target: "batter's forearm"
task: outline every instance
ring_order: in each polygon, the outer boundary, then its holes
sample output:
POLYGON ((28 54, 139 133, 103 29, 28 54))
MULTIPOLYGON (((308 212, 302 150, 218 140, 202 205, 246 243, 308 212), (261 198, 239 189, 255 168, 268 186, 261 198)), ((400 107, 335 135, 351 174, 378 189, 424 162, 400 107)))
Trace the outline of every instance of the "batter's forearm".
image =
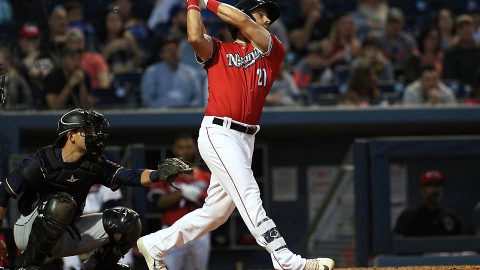
POLYGON ((204 37, 204 26, 201 17, 201 13, 196 10, 191 9, 187 11, 187 29, 188 41, 191 42, 195 42, 196 40, 203 39, 204 37))
MULTIPOLYGON (((217 15, 222 21, 228 24, 232 25, 237 28, 242 29, 244 25, 245 25, 249 22, 250 18, 243 12, 232 6, 228 4, 222 3, 219 4, 218 9, 217 15)), ((211 0, 212 2, 216 0, 211 0)))

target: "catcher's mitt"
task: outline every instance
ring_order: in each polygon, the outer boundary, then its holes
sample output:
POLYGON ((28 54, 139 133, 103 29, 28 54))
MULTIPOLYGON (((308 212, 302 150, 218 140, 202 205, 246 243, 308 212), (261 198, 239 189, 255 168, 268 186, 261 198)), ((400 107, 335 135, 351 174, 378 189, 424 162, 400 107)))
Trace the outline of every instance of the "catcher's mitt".
POLYGON ((156 180, 171 184, 175 179, 178 174, 189 174, 193 172, 193 168, 188 164, 179 158, 168 158, 159 163, 157 171, 156 171, 158 176, 156 180))

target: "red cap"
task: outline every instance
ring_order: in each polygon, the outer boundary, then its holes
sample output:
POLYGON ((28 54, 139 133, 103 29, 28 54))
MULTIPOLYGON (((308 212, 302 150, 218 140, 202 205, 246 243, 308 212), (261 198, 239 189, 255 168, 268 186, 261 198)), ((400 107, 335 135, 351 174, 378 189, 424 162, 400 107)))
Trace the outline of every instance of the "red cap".
POLYGON ((30 24, 24 24, 20 30, 19 35, 20 37, 24 37, 29 38, 36 37, 40 34, 39 29, 36 25, 30 24))
POLYGON ((442 173, 438 171, 434 170, 429 170, 424 172, 423 172, 420 178, 420 182, 421 186, 422 186, 435 183, 442 184, 444 180, 444 177, 442 173))

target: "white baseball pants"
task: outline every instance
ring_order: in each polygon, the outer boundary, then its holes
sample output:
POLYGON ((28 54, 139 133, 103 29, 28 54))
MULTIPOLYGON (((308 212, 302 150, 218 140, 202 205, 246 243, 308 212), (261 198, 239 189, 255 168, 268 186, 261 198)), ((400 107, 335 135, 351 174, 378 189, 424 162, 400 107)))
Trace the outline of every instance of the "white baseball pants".
POLYGON ((273 265, 275 269, 303 270, 305 263, 305 259, 292 253, 286 246, 284 239, 279 233, 273 221, 268 218, 262 204, 259 187, 254 177, 251 168, 255 136, 243 133, 230 129, 231 118, 224 118, 224 126, 212 124, 213 117, 207 116, 203 119, 199 134, 198 145, 201 156, 212 172, 208 195, 203 207, 187 214, 170 227, 148 235, 143 238, 146 247, 151 256, 157 259, 161 259, 174 247, 179 247, 217 228, 226 221, 236 207, 245 223, 259 245, 267 249, 271 255, 273 265))

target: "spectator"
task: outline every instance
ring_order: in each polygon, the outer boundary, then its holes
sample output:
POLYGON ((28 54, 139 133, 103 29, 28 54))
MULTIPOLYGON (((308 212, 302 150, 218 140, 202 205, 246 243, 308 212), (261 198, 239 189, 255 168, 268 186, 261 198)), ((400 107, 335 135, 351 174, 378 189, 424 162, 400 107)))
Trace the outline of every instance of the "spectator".
POLYGON ((146 49, 147 43, 149 36, 149 31, 142 20, 134 16, 134 14, 132 11, 132 5, 131 0, 114 0, 114 4, 117 9, 119 13, 123 18, 125 22, 125 29, 132 34, 135 39, 139 45, 141 45, 142 49, 146 49))
POLYGON ((414 105, 419 105, 424 104, 433 105, 454 104, 456 103, 455 96, 452 90, 446 85, 439 80, 439 76, 437 70, 432 66, 426 66, 422 68, 420 78, 409 85, 407 87, 403 97, 403 104, 414 105))
POLYGON ((41 50, 48 52, 56 52, 64 45, 66 38, 67 24, 68 26, 67 14, 66 10, 61 6, 56 6, 51 13, 49 17, 48 24, 49 22, 49 28, 48 32, 45 32, 41 40, 41 50))
POLYGON ((356 36, 356 25, 351 16, 346 15, 341 17, 333 24, 328 38, 323 40, 323 47, 325 48, 328 65, 333 68, 338 65, 350 65, 353 61, 359 54, 361 49, 361 45, 356 36))
POLYGON ((437 72, 437 74, 441 75, 443 71, 443 58, 444 54, 440 49, 440 38, 439 31, 435 28, 425 28, 420 34, 418 39, 419 53, 418 55, 412 55, 407 61, 405 65, 404 73, 405 81, 409 83, 411 82, 420 76, 421 68, 427 66, 433 66, 437 72))
POLYGON ((85 38, 83 32, 79 29, 70 29, 67 34, 67 38, 66 45, 70 48, 82 52, 81 61, 81 67, 89 76, 91 80, 92 87, 96 89, 100 88, 105 89, 110 87, 110 77, 109 68, 105 60, 101 54, 94 52, 86 52, 85 38))
POLYGON ((302 40, 306 45, 309 41, 320 40, 324 38, 328 35, 331 23, 322 12, 321 4, 321 0, 299 0, 300 10, 299 14, 294 18, 287 23, 287 27, 289 31, 296 29, 300 30, 302 39, 302 40))
POLYGON ((299 4, 301 9, 297 17, 290 21, 290 23, 286 26, 290 33, 290 49, 296 54, 296 58, 299 59, 306 55, 309 42, 314 41, 319 41, 327 36, 331 23, 321 12, 321 0, 300 0, 299 4))
POLYGON ((387 19, 387 15, 389 10, 388 3, 384 0, 360 0, 357 10, 352 13, 352 17, 355 22, 357 26, 357 37, 362 41, 367 35, 373 31, 378 34, 382 32, 385 26, 387 19))
POLYGON ((332 70, 328 67, 328 63, 324 55, 324 51, 321 42, 317 41, 309 44, 307 48, 308 52, 306 56, 295 66, 294 78, 296 84, 300 89, 305 90, 312 84, 330 85, 335 83, 334 76, 332 70))
POLYGON ((397 220, 394 231, 397 234, 404 236, 431 236, 458 235, 463 233, 463 228, 464 224, 462 218, 451 210, 444 207, 441 203, 443 195, 444 176, 441 172, 434 170, 430 170, 423 172, 420 178, 420 187, 422 198, 422 202, 416 207, 411 209, 407 209, 402 212, 397 220))
POLYGON ((61 52, 61 61, 62 65, 51 72, 45 79, 45 89, 48 108, 53 109, 62 109, 72 107, 79 107, 90 108, 93 104, 93 98, 90 94, 91 90, 90 80, 88 76, 81 68, 80 63, 81 63, 82 51, 64 47, 61 52))
POLYGON ((363 42, 361 51, 360 55, 354 63, 354 67, 358 66, 361 63, 367 64, 373 69, 376 74, 377 78, 381 81, 388 81, 390 82, 394 80, 394 74, 393 67, 388 59, 384 55, 381 48, 381 43, 379 37, 372 35, 365 38, 363 42))
POLYGON ((43 86, 42 84, 45 78, 55 67, 55 60, 48 52, 41 52, 39 39, 40 31, 36 25, 26 23, 20 29, 18 37, 18 45, 16 49, 14 62, 19 72, 26 80, 30 88, 33 95, 34 105, 37 108, 41 108, 45 107, 45 95, 43 92, 43 86))
POLYGON ((13 15, 12 10, 12 8, 8 0, 0 0, 0 25, 10 25, 12 22, 13 15))
POLYGON ((442 51, 446 50, 451 48, 455 42, 455 26, 453 16, 450 10, 446 9, 442 9, 438 11, 437 27, 439 31, 440 39, 440 47, 442 51))
POLYGON ((373 69, 366 63, 359 63, 354 69, 349 79, 348 84, 348 89, 346 93, 341 96, 341 105, 352 105, 364 107, 367 107, 371 105, 381 104, 385 103, 381 99, 381 93, 377 86, 377 78, 375 73, 373 69))
MULTIPOLYGON (((185 7, 179 4, 174 4, 169 13, 169 21, 165 23, 158 24, 155 30, 156 37, 156 41, 158 41, 158 38, 164 39, 162 38, 172 36, 179 40, 179 45, 181 53, 181 57, 180 62, 194 68, 199 74, 199 76, 206 77, 206 73, 202 66, 197 63, 195 54, 192 48, 189 44, 187 39, 186 26, 187 21, 185 7)), ((154 60, 158 61, 158 56, 159 47, 154 45, 154 51, 151 57, 155 59, 154 60)), ((157 44, 160 42, 155 42, 157 44)))
POLYGON ((21 109, 33 109, 34 105, 32 93, 28 84, 24 77, 20 74, 12 64, 11 53, 8 47, 4 47, 0 46, 0 62, 7 71, 5 75, 6 81, 5 80, 6 98, 6 109, 18 110, 21 109))
POLYGON ((473 20, 469 15, 462 15, 457 18, 457 41, 453 48, 449 50, 445 53, 444 63, 443 65, 444 69, 443 78, 458 80, 462 83, 472 86, 476 86, 477 84, 476 78, 480 67, 480 49, 473 38, 474 29, 473 20))
POLYGON ((290 74, 285 68, 285 66, 283 63, 282 69, 272 86, 266 98, 266 106, 288 106, 295 105, 299 104, 298 100, 300 95, 300 91, 293 78, 290 74))
MULTIPOLYGON (((206 197, 211 174, 207 166, 194 166, 194 171, 192 176, 188 175, 179 175, 175 181, 180 189, 180 191, 162 182, 157 183, 152 186, 148 195, 149 198, 162 213, 162 223, 164 228, 172 226, 178 219, 201 206, 206 197)), ((206 233, 205 235, 181 247, 172 249, 164 258, 167 267, 171 270, 192 269, 205 270, 207 269, 210 250, 210 233, 206 233)), ((193 137, 189 135, 180 135, 176 139, 173 145, 172 150, 175 157, 181 158, 194 164, 197 159, 197 149, 193 137)))
POLYGON ((141 65, 143 61, 143 54, 138 45, 133 35, 129 31, 125 31, 125 25, 122 17, 115 8, 111 8, 107 13, 105 17, 104 31, 101 40, 102 54, 114 74, 136 71, 141 65))
POLYGON ((200 81, 197 73, 193 68, 180 62, 179 40, 174 37, 168 37, 163 41, 159 51, 159 56, 162 61, 149 67, 145 72, 142 78, 141 85, 141 89, 143 105, 147 107, 165 108, 178 107, 198 107, 203 105, 202 93, 200 81))
POLYGON ((84 20, 83 11, 83 6, 81 1, 75 0, 68 0, 65 5, 65 9, 67 13, 68 28, 77 28, 81 30, 84 34, 84 38, 85 48, 90 51, 96 50, 95 31, 92 25, 84 20))
POLYGON ((392 8, 388 13, 387 20, 386 29, 384 34, 382 38, 382 49, 385 54, 390 60, 395 70, 396 74, 403 74, 403 68, 406 61, 409 57, 417 53, 417 46, 416 42, 412 36, 402 30, 404 25, 404 18, 403 13, 400 9, 396 8, 392 8))
POLYGON ((149 29, 154 30, 157 28, 158 24, 162 23, 166 23, 169 21, 171 8, 176 4, 178 4, 182 2, 178 0, 157 0, 149 19, 148 20, 147 25, 149 29))

